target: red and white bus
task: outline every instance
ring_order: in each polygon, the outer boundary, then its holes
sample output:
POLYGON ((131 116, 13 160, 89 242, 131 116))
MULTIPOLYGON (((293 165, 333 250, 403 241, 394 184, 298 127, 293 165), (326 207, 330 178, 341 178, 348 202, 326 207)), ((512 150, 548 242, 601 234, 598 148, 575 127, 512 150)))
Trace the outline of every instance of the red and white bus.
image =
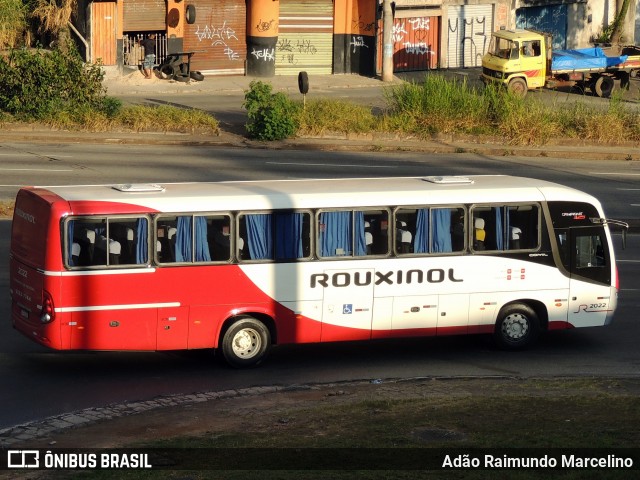
POLYGON ((274 344, 344 341, 397 337, 492 333, 500 346, 517 350, 531 344, 541 331, 610 324, 617 302, 618 280, 610 229, 599 201, 584 192, 545 181, 505 176, 442 177, 388 178, 82 186, 28 187, 18 191, 12 225, 10 283, 13 326, 32 340, 56 350, 136 350, 219 349, 228 363, 239 367, 259 364, 274 344))

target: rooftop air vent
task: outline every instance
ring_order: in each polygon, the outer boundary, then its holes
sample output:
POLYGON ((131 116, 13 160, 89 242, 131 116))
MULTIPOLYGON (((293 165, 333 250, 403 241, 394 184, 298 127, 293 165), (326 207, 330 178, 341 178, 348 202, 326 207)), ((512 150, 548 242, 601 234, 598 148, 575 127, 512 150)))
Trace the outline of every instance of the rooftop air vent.
POLYGON ((474 182, 473 180, 467 177, 459 176, 429 176, 423 178, 423 180, 431 183, 440 184, 473 184, 474 182))
POLYGON ((157 184, 119 184, 112 187, 112 188, 119 191, 128 193, 149 192, 165 192, 165 187, 161 185, 157 184))

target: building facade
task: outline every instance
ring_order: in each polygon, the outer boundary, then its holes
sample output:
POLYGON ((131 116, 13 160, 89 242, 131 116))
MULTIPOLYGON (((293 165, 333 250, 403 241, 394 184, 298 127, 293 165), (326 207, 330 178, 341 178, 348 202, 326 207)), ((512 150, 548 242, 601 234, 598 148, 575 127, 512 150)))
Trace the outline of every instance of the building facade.
MULTIPOLYGON (((382 0, 80 0, 74 25, 75 39, 88 62, 101 61, 103 65, 138 66, 144 56, 138 42, 142 38, 155 33, 157 56, 160 62, 168 53, 191 52, 191 68, 212 75, 246 74, 251 76, 296 75, 301 71, 319 74, 353 74, 373 76, 381 72, 383 28, 382 0)), ((393 64, 395 72, 479 66, 488 46, 491 32, 503 28, 528 28, 553 32, 555 48, 583 48, 591 45, 616 14, 615 1, 607 0, 396 0, 393 4, 393 64)), ((640 28, 640 0, 634 0, 625 25, 624 43, 632 43, 640 28)))

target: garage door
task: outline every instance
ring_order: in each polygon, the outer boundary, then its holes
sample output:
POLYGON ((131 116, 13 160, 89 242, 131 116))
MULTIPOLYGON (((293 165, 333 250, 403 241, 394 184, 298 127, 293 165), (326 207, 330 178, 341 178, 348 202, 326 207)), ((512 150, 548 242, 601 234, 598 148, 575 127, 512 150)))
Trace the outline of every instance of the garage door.
POLYGON ((244 66, 247 52, 246 45, 246 5, 244 0, 200 0, 196 5, 195 22, 191 24, 185 23, 184 51, 197 51, 192 58, 192 69, 199 70, 209 74, 244 74, 244 66))
POLYGON ((280 5, 278 41, 276 47, 276 60, 275 71, 276 75, 296 75, 301 71, 318 74, 332 74, 333 46, 333 2, 329 0, 281 0, 280 5))
POLYGON ((166 27, 166 21, 167 9, 165 0, 124 0, 123 5, 123 30, 126 32, 149 31, 163 31, 166 27))
MULTIPOLYGON (((393 55, 393 72, 417 71, 435 69, 439 58, 440 16, 420 16, 420 10, 404 12, 408 16, 394 19, 392 37, 394 50, 393 55)), ((382 19, 380 20, 378 35, 378 72, 382 71, 382 56, 383 48, 382 44, 384 36, 382 19)))
POLYGON ((493 26, 493 4, 485 5, 470 5, 452 6, 448 8, 447 29, 448 33, 447 50, 447 68, 460 68, 477 67, 482 65, 482 59, 488 48, 493 26))

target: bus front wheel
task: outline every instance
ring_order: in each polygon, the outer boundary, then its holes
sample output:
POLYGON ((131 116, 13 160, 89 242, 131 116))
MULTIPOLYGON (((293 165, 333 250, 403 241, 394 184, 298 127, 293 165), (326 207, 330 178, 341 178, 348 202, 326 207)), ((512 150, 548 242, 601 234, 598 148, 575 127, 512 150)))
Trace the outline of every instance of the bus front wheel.
POLYGON ((533 343, 537 338, 540 332, 540 325, 538 317, 535 311, 527 305, 523 304, 512 304, 504 307, 499 313, 494 332, 494 339, 499 347, 508 350, 519 350, 525 348, 533 343))
POLYGON ((237 368, 244 368, 256 366, 263 361, 266 357, 270 348, 271 340, 270 333, 267 327, 261 321, 249 316, 244 316, 238 318, 229 326, 224 334, 222 341, 222 352, 224 359, 228 365, 237 368))

